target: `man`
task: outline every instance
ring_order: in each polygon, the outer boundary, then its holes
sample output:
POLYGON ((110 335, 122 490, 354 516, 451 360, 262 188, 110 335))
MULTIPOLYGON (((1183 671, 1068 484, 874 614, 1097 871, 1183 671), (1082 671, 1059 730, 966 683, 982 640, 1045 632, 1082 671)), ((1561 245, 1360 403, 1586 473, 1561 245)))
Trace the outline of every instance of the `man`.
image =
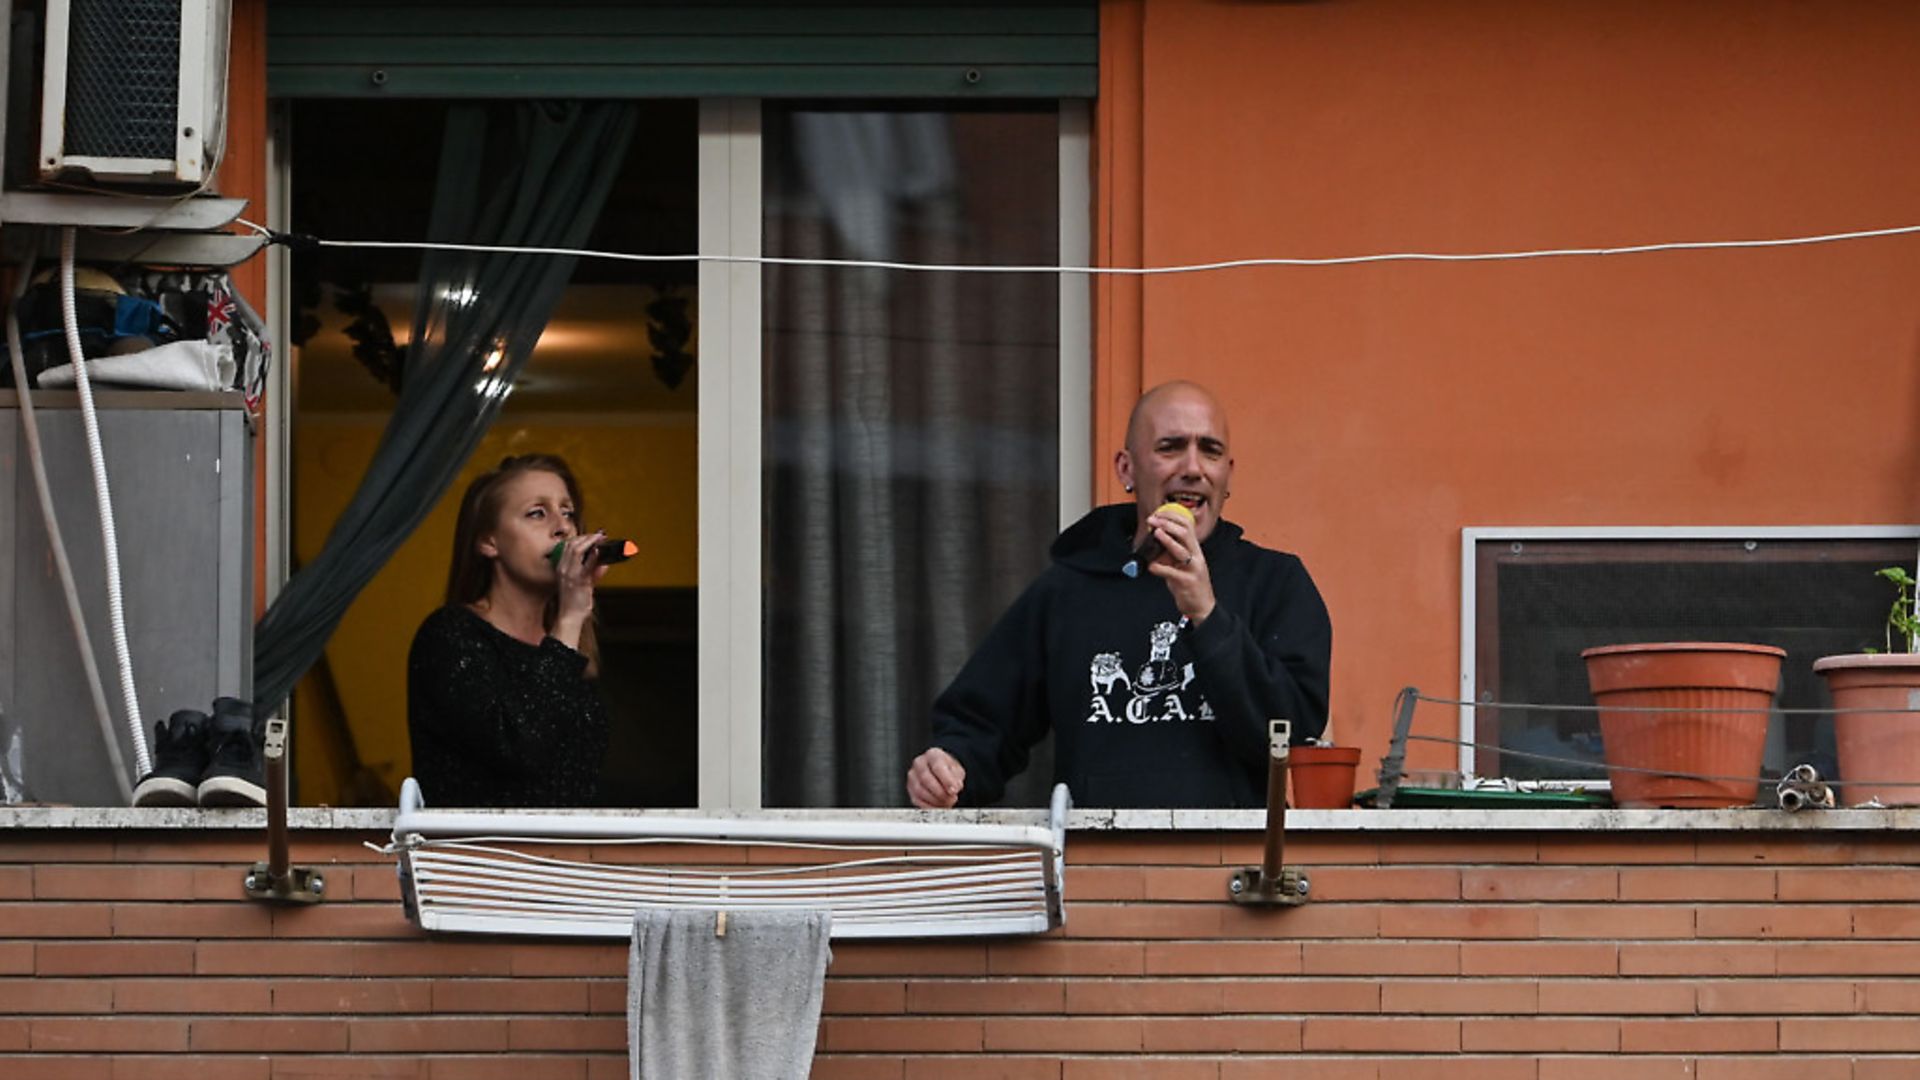
POLYGON ((1066 782, 1077 804, 1101 807, 1249 807, 1265 805, 1269 719, 1289 719, 1297 742, 1321 733, 1326 723, 1331 629, 1325 605, 1299 559, 1243 540, 1241 528, 1221 519, 1233 469, 1225 411, 1209 392, 1192 382, 1172 382, 1151 390, 1135 405, 1114 469, 1135 503, 1099 507, 1064 532, 1052 546, 1053 563, 1006 612, 933 708, 933 746, 913 761, 906 780, 910 800, 922 809, 993 803, 1027 763, 1029 748, 1051 731, 1055 736, 1055 780, 1066 782), (1137 578, 1122 570, 1149 535, 1163 549, 1137 578), (1193 517, 1157 510, 1166 502, 1180 503, 1193 517))

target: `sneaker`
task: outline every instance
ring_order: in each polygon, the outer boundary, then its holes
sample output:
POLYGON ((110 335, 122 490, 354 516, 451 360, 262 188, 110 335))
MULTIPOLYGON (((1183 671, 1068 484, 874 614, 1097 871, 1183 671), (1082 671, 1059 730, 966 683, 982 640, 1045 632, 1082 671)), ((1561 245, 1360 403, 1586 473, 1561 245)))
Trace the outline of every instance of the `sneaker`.
POLYGON ((136 807, 190 807, 196 805, 197 787, 210 761, 208 742, 211 721, 205 713, 195 710, 178 710, 169 719, 155 724, 153 769, 141 778, 134 792, 132 804, 136 807))
POLYGON ((215 701, 209 743, 211 760, 196 789, 200 807, 264 806, 266 802, 263 753, 264 725, 254 719, 252 704, 233 698, 220 698, 215 701))

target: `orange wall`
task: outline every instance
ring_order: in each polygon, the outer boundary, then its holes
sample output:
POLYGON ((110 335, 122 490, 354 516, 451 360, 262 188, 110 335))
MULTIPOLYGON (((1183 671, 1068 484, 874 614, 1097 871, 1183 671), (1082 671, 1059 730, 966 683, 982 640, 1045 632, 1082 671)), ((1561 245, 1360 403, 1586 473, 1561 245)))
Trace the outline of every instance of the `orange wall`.
MULTIPOLYGON (((1136 299, 1109 287, 1095 323, 1102 388, 1191 376, 1211 385, 1231 406, 1238 465, 1230 513, 1257 538, 1303 555, 1335 618, 1334 719, 1343 741, 1384 749, 1393 691, 1407 684, 1450 695, 1458 677, 1459 531, 1464 525, 1905 524, 1919 520, 1920 237, 1810 247, 1475 264, 1245 270, 1147 279, 1136 299)), ((1114 0, 1103 5, 1099 250, 1157 265, 1270 255, 1326 256, 1412 250, 1457 252, 1784 236, 1914 223, 1919 174, 1920 6, 1870 3, 1450 2, 1239 3, 1114 0)), ((1102 462, 1117 444, 1128 395, 1115 390, 1096 400, 1102 462)), ((1415 764, 1443 765, 1448 747, 1415 747, 1415 764)), ((1451 714, 1436 709, 1420 726, 1451 735, 1451 714)))

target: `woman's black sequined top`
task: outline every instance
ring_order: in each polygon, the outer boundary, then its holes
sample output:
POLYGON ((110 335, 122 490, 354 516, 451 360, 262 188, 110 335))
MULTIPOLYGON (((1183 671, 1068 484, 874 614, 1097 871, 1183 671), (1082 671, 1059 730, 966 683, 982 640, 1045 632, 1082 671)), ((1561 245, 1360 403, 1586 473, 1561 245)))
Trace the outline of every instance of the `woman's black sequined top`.
POLYGON ((592 804, 609 739, 606 711, 594 683, 585 678, 587 657, 549 636, 536 647, 512 637, 464 606, 447 606, 429 614, 416 633, 410 650, 408 672, 408 716, 414 775, 429 807, 569 807, 592 804))

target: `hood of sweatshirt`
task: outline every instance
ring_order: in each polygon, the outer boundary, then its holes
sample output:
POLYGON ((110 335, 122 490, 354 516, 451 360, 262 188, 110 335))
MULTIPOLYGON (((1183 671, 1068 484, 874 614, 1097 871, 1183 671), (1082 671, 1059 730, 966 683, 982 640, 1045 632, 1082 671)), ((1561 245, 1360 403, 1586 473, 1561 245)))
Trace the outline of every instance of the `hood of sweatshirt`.
MULTIPOLYGON (((1096 507, 1057 537, 1050 549, 1051 559, 1059 564, 1088 574, 1122 576, 1122 567, 1132 558, 1133 536, 1139 520, 1136 503, 1123 503, 1096 507)), ((1230 522, 1221 519, 1200 547, 1211 562, 1218 552, 1231 545, 1242 535, 1242 529, 1230 522)))

